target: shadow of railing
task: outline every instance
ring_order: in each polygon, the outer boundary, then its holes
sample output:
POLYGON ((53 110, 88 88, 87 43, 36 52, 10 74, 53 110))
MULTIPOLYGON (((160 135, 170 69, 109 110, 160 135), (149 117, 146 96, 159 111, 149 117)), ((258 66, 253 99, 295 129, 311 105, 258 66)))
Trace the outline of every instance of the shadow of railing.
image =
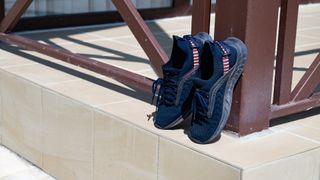
POLYGON ((150 103, 151 99, 151 95, 139 90, 132 87, 129 87, 133 89, 132 90, 128 88, 123 87, 106 81, 88 74, 79 71, 59 64, 52 62, 47 60, 27 53, 22 51, 23 49, 2 44, 1 49, 14 54, 25 58, 29 60, 55 69, 66 73, 77 77, 95 84, 112 90, 126 95, 140 100, 146 102, 150 103))

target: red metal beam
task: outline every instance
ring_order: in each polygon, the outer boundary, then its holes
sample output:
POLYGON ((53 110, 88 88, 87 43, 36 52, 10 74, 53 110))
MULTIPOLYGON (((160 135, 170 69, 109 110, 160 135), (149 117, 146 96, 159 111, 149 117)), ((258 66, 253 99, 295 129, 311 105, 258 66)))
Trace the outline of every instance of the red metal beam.
POLYGON ((297 25, 298 12, 300 0, 281 0, 281 5, 280 24, 279 29, 277 55, 276 68, 275 79, 274 96, 273 100, 275 104, 284 104, 290 101, 291 85, 292 85, 293 67, 294 58, 295 42, 296 37, 297 25))
POLYGON ((165 52, 144 21, 135 7, 131 0, 112 0, 114 5, 115 5, 124 20, 128 25, 134 35, 145 52, 149 58, 151 62, 151 64, 155 71, 158 75, 162 76, 162 65, 167 62, 168 58, 165 52))
POLYGON ((230 36, 234 36, 238 37, 244 41, 248 48, 248 60, 241 80, 235 88, 233 104, 226 128, 237 131, 240 135, 244 135, 262 130, 268 128, 271 103, 273 68, 274 64, 275 44, 278 15, 278 5, 277 1, 263 0, 218 0, 216 6, 216 10, 215 39, 220 40, 230 36))
POLYGON ((10 44, 15 44, 20 47, 39 52, 40 53, 59 59, 68 63, 76 65, 84 68, 98 73, 104 75, 108 76, 125 84, 132 86, 136 88, 150 93, 153 81, 148 78, 117 67, 100 62, 83 56, 72 53, 63 49, 56 48, 48 45, 42 44, 36 41, 30 39, 15 35, 11 35, 3 33, 0 33, 0 40, 1 40, 10 44))
POLYGON ((308 97, 313 93, 320 82, 320 53, 319 53, 316 58, 305 73, 294 89, 292 93, 292 97, 291 97, 293 101, 301 100, 308 97))
POLYGON ((285 116, 289 114, 297 113, 298 112, 305 111, 318 107, 320 107, 320 93, 314 95, 309 98, 302 100, 294 102, 291 102, 284 105, 272 105, 271 109, 270 118, 271 119, 273 119, 285 116))
POLYGON ((211 0, 195 0, 193 1, 192 10, 192 34, 194 35, 199 32, 205 32, 209 33, 210 29, 210 22, 211 4, 211 0))
POLYGON ((0 0, 0 23, 2 21, 5 16, 5 0, 0 0))
POLYGON ((32 2, 32 0, 17 0, 12 7, 5 17, 3 19, 1 22, 0 27, 0 32, 7 32, 12 30, 19 20, 23 14, 32 2))

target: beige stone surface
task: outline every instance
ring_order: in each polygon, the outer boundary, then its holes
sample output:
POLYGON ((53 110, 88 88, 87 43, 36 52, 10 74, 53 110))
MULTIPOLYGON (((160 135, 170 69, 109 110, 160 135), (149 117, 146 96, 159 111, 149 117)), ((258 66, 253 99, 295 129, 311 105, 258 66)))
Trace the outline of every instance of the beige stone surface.
POLYGON ((10 52, 6 51, 6 49, 10 50, 14 50, 16 48, 7 46, 3 44, 1 44, 0 47, 1 48, 0 55, 0 67, 2 68, 18 66, 24 65, 35 64, 35 62, 31 60, 29 60, 23 57, 16 55, 15 52, 10 52), (5 50, 4 48, 5 46, 5 50), (9 57, 11 58, 8 58, 9 57))
POLYGON ((306 152, 289 157, 288 158, 276 161, 253 168, 244 170, 242 177, 242 180, 258 180, 256 179, 263 180, 318 180, 320 176, 320 148, 306 152))
POLYGON ((42 166, 42 156, 41 151, 43 143, 41 138, 42 118, 41 88, 38 86, 28 81, 23 80, 20 78, 15 76, 8 73, 3 73, 2 70, 0 76, 2 76, 0 84, 3 108, 2 117, 2 143, 14 151, 18 153, 40 167, 42 166))
POLYGON ((71 98, 93 106, 98 106, 106 104, 113 104, 117 102, 121 102, 129 100, 133 98, 123 93, 118 93, 115 91, 123 91, 134 95, 135 92, 131 89, 118 82, 112 81, 105 81, 102 79, 99 81, 104 84, 100 86, 100 85, 83 80, 80 80, 69 82, 52 84, 48 86, 51 89, 66 96, 71 98))
POLYGON ((154 21, 147 22, 147 24, 151 31, 156 34, 160 32, 169 32, 183 29, 186 30, 190 30, 190 24, 188 25, 183 24, 179 24, 175 23, 169 18, 170 19, 164 19, 156 21, 152 22, 154 21))
POLYGON ((302 137, 314 142, 319 143, 320 143, 320 115, 313 115, 315 116, 299 119, 298 120, 282 124, 273 127, 270 129, 277 131, 282 131, 285 133, 294 135, 302 137))
POLYGON ((74 101, 70 99, 49 91, 44 90, 42 91, 43 97, 43 154, 43 169, 50 174, 60 179, 71 180, 88 180, 92 179, 93 173, 93 114, 90 108, 74 101))
POLYGON ((95 35, 102 36, 108 38, 116 39, 124 37, 134 37, 132 33, 130 33, 130 30, 128 26, 127 26, 123 23, 118 23, 116 24, 108 25, 104 25, 92 26, 94 27, 80 29, 81 32, 84 33, 94 33, 95 35))
POLYGON ((102 113, 95 113, 94 124, 95 122, 94 143, 94 174, 94 178, 97 180, 113 179, 148 180, 157 179, 158 148, 158 137, 152 133, 140 129, 132 125, 113 118, 102 113))
POLYGON ((206 180, 214 179, 225 180, 240 180, 240 170, 227 164, 211 158, 200 153, 196 152, 178 144, 166 140, 161 138, 160 140, 159 153, 159 180, 167 180, 171 179, 178 180, 193 180, 197 179, 206 180))
POLYGON ((320 144, 297 136, 281 132, 276 132, 269 135, 262 137, 253 137, 253 139, 245 140, 240 140, 235 143, 230 144, 225 146, 218 151, 212 148, 210 152, 216 157, 225 161, 233 164, 244 169, 247 168, 257 166, 266 163, 285 158, 303 152, 307 151, 311 149, 318 148, 320 144))
POLYGON ((134 72, 137 72, 143 70, 152 68, 150 66, 149 58, 140 50, 139 51, 129 52, 131 53, 126 55, 112 54, 107 54, 103 55, 100 57, 94 58, 94 59, 104 63, 107 63, 114 66, 134 72))
MULTIPOLYGON (((112 54, 124 55, 128 54, 123 52, 128 52, 138 50, 142 48, 139 46, 133 46, 128 43, 110 39, 100 36, 94 37, 96 36, 92 35, 92 40, 84 41, 70 41, 70 44, 64 45, 63 47, 68 50, 72 52, 81 54, 92 58, 99 57, 104 57, 103 54, 111 53, 109 54, 112 54)), ((105 58, 103 59, 107 59, 109 58, 105 58)))
POLYGON ((47 31, 43 31, 27 32, 20 34, 23 35, 25 37, 27 37, 38 41, 47 43, 48 44, 58 44, 56 45, 63 44, 68 44, 73 39, 82 41, 86 40, 90 40, 93 38, 92 37, 88 35, 83 33, 82 31, 75 28, 72 28, 65 30, 62 32, 58 30, 47 31))
POLYGON ((76 77, 62 71, 57 71, 56 69, 40 64, 33 64, 31 65, 27 65, 23 66, 6 68, 6 71, 34 82, 41 85, 44 85, 56 82, 60 82, 69 81, 77 79, 76 77))
POLYGON ((132 101, 102 106, 99 108, 125 120, 138 125, 148 130, 179 143, 215 158, 229 163, 240 168, 245 168, 255 166, 283 158, 320 146, 320 144, 297 136, 278 131, 268 131, 261 134, 262 135, 257 134, 250 137, 238 138, 234 136, 230 136, 229 134, 224 134, 220 140, 216 143, 205 145, 199 145, 194 143, 189 140, 183 129, 167 131, 160 130, 155 128, 151 120, 148 121, 148 116, 154 112, 155 108, 149 104, 138 100, 132 100, 132 101), (136 113, 138 109, 140 113, 136 113), (265 154, 262 157, 261 154, 265 154))

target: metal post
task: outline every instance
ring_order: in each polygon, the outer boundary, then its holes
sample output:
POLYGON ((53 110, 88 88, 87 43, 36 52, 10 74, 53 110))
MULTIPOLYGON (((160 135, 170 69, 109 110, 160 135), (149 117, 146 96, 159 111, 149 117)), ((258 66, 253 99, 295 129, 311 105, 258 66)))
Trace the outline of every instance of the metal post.
POLYGON ((216 11, 215 39, 223 39, 229 36, 236 36, 244 41, 248 48, 248 60, 242 77, 235 89, 231 113, 226 128, 237 132, 241 135, 245 135, 254 132, 268 128, 269 124, 272 88, 272 83, 276 36, 278 13, 278 5, 277 1, 263 0, 217 0, 216 11))
POLYGON ((280 21, 278 41, 276 69, 275 77, 274 98, 274 103, 279 104, 284 104, 290 102, 291 87, 292 83, 294 55, 295 43, 297 27, 298 11, 300 0, 281 0, 281 6, 280 21))
POLYGON ((205 32, 209 33, 210 29, 210 22, 211 4, 211 0, 195 0, 193 1, 192 10, 192 33, 193 35, 199 32, 205 32))
POLYGON ((2 21, 5 16, 5 0, 0 0, 0 23, 2 21))

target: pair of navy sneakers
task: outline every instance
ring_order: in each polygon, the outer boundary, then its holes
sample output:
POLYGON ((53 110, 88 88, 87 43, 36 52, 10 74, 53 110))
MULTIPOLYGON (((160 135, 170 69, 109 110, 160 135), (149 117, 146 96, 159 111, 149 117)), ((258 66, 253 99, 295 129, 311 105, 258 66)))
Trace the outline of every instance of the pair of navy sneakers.
POLYGON ((163 74, 163 78, 160 78, 154 82, 152 89, 153 95, 157 94, 156 106, 157 106, 154 123, 157 128, 164 129, 171 129, 182 123, 186 118, 192 115, 191 126, 188 132, 189 138, 196 143, 205 144, 215 141, 220 137, 220 134, 225 125, 230 112, 232 99, 233 90, 235 85, 243 71, 244 65, 246 61, 247 49, 244 43, 236 37, 230 37, 223 41, 215 41, 206 33, 202 32, 194 36, 188 35, 181 37, 173 36, 173 47, 171 56, 168 62, 162 66, 163 74))

